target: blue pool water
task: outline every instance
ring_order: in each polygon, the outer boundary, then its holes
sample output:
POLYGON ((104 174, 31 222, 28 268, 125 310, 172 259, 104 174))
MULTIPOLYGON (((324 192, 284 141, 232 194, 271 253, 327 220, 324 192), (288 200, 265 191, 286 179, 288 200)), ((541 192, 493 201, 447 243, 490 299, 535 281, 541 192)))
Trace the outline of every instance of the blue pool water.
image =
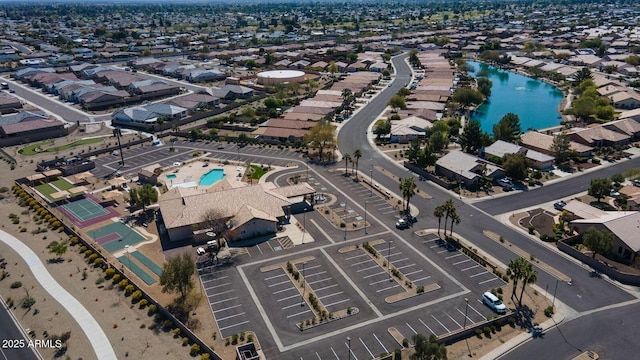
POLYGON ((165 176, 169 179, 175 179, 176 177, 176 175, 174 174, 168 174, 165 176))
POLYGON ((199 185, 203 186, 207 186, 211 185, 224 178, 225 175, 223 169, 213 169, 203 175, 202 176, 199 181, 199 185))
POLYGON ((482 68, 486 68, 489 72, 488 79, 492 81, 491 96, 472 114, 471 119, 479 121, 483 131, 493 134, 493 125, 499 122, 502 117, 510 112, 519 116, 522 131, 525 132, 529 129, 542 129, 560 125, 561 120, 558 108, 564 96, 561 90, 556 87, 541 81, 508 71, 502 70, 492 66, 468 60, 469 72, 472 77, 477 78, 477 71, 482 68))

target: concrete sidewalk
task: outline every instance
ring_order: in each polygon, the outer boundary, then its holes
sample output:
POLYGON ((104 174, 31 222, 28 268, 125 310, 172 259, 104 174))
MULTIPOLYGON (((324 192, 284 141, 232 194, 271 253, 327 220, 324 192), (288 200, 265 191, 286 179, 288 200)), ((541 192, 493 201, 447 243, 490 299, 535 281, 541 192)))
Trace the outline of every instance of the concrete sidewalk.
POLYGON ((62 287, 55 280, 48 271, 45 266, 34 252, 22 242, 13 236, 1 230, 0 231, 0 241, 4 242, 20 255, 29 267, 35 278, 39 281, 41 286, 57 301, 63 306, 78 323, 89 340, 96 355, 96 359, 105 360, 116 360, 117 357, 109 340, 101 327, 85 307, 62 287))

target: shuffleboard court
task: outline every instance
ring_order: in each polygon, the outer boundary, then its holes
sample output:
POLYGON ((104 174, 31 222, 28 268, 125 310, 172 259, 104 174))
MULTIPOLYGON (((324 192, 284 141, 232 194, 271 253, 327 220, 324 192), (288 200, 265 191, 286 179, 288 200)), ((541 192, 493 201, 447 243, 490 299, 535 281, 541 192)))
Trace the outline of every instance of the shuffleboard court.
POLYGON ((120 222, 114 222, 114 223, 92 230, 87 231, 87 234, 92 237, 95 241, 100 243, 104 249, 112 253, 124 249, 127 245, 131 246, 145 240, 145 238, 133 229, 126 225, 120 222))
POLYGON ((154 284, 157 280, 151 275, 144 270, 125 255, 117 258, 119 261, 132 271, 142 280, 148 285, 154 284))
POLYGON ((163 269, 153 261, 139 251, 134 251, 129 254, 136 259, 148 268, 157 275, 160 276, 162 273, 163 269))
POLYGON ((43 183, 34 187, 36 190, 46 197, 51 201, 54 200, 49 196, 52 194, 58 191, 49 184, 47 183, 43 183))

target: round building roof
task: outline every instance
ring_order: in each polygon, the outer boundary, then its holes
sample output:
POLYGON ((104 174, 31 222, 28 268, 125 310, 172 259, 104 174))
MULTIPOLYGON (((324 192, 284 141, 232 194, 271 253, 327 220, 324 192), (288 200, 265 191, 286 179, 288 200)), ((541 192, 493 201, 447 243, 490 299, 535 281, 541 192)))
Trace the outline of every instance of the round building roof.
POLYGON ((260 78, 283 79, 291 79, 300 77, 305 75, 304 71, 292 70, 272 70, 270 71, 266 71, 260 72, 256 75, 260 78))

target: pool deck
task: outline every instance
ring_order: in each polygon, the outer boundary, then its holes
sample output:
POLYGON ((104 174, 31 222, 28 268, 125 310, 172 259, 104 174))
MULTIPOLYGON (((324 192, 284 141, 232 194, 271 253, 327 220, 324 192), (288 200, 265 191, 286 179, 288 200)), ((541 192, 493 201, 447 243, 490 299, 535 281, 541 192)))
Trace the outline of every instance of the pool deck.
MULTIPOLYGON (((214 169, 223 169, 225 176, 224 178, 230 181, 240 181, 246 170, 246 166, 230 165, 226 165, 213 161, 208 162, 200 160, 196 160, 176 167, 173 170, 167 171, 160 175, 159 179, 164 182, 168 189, 179 186, 186 187, 190 187, 199 186, 199 180, 204 174, 214 169), (176 175, 173 180, 166 177, 170 174, 176 175), (241 177, 237 177, 238 173, 240 173, 241 177), (210 164, 205 167, 204 164, 210 164)), ((209 186, 201 186, 205 188, 209 186)))

